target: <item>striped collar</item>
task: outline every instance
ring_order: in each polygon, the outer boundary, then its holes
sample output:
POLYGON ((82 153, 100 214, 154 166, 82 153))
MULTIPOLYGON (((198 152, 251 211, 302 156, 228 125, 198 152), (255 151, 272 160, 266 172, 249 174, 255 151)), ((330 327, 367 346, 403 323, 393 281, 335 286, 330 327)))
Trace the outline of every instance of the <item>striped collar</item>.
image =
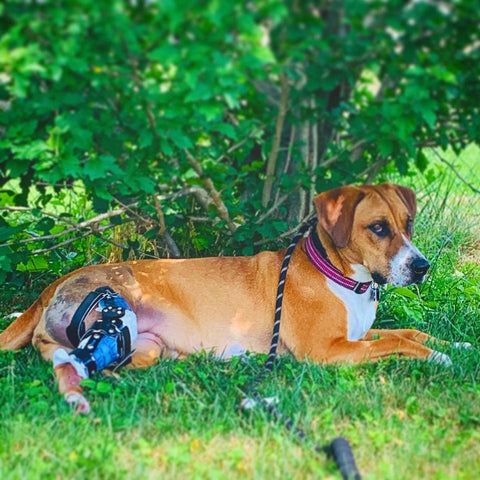
POLYGON ((361 283, 344 276, 341 271, 331 264, 327 256, 325 249, 322 245, 315 228, 307 238, 305 245, 306 253, 312 264, 322 273, 328 278, 332 280, 336 283, 358 294, 362 294, 366 292, 373 283, 374 282, 369 282, 361 283))

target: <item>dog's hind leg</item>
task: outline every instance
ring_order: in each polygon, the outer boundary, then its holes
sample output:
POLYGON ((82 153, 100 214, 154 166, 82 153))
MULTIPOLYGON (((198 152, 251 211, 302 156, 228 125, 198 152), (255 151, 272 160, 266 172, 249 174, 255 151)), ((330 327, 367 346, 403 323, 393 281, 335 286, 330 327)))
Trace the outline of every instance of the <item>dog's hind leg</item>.
POLYGON ((82 414, 86 414, 90 412, 90 404, 83 394, 83 389, 80 385, 81 378, 71 363, 64 363, 56 366, 54 370, 59 389, 59 393, 63 394, 66 401, 75 407, 75 414, 81 413, 82 414))
POLYGON ((139 334, 133 345, 134 352, 131 358, 131 363, 127 365, 127 368, 146 368, 156 363, 162 352, 166 350, 161 341, 158 337, 147 332, 139 334))

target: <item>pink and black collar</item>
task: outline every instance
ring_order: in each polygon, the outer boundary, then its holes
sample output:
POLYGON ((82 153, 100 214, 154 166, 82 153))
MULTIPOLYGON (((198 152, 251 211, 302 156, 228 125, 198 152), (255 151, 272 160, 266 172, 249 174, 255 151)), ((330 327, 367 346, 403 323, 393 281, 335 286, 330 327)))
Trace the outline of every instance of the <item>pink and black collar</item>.
POLYGON ((334 266, 329 261, 325 249, 322 245, 315 228, 310 235, 306 238, 305 247, 306 253, 312 264, 322 273, 328 278, 332 280, 336 283, 358 294, 362 294, 366 292, 372 284, 374 282, 369 282, 361 283, 344 276, 341 271, 334 266))

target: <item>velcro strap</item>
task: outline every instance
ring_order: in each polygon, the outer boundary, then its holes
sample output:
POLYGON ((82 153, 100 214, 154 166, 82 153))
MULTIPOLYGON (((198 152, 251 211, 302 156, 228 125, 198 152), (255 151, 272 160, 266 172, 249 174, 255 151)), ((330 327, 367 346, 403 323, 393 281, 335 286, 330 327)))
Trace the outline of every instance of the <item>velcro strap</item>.
POLYGON ((90 350, 78 348, 74 350, 69 354, 74 356, 84 364, 87 369, 89 378, 97 371, 97 367, 95 359, 90 350))
POLYGON ((97 288, 95 291, 90 292, 81 303, 74 314, 71 323, 66 329, 67 336, 69 340, 74 347, 77 347, 81 339, 85 333, 85 319, 88 315, 95 307, 101 299, 108 295, 115 295, 115 292, 107 286, 97 288))

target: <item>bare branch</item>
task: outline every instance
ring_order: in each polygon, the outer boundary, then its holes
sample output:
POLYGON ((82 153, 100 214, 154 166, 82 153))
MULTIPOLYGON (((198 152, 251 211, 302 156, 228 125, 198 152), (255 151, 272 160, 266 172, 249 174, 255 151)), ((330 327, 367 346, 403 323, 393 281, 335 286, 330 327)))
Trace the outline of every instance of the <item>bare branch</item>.
POLYGON ((290 237, 298 231, 300 225, 310 220, 315 214, 308 214, 308 215, 304 217, 298 225, 284 232, 277 237, 273 239, 263 239, 258 241, 253 244, 256 246, 261 246, 265 244, 280 240, 284 238, 290 237))
POLYGON ((154 196, 154 202, 155 208, 159 222, 159 235, 162 236, 166 244, 169 255, 175 258, 180 258, 181 254, 180 250, 175 242, 169 233, 166 228, 164 214, 161 205, 160 201, 157 196, 154 196))
POLYGON ((274 213, 290 196, 293 192, 291 192, 287 195, 279 196, 277 196, 275 203, 263 214, 255 221, 255 224, 259 224, 263 222, 263 221, 274 213))
MULTIPOLYGON (((54 240, 79 230, 92 227, 104 220, 124 213, 124 209, 118 209, 113 211, 101 214, 88 220, 75 224, 70 221, 67 222, 74 225, 74 226, 61 232, 54 234, 30 238, 26 239, 22 239, 14 243, 21 244, 25 244, 33 242, 54 240)), ((32 210, 25 207, 2 207, 2 209, 13 211, 20 211, 17 209, 21 208, 21 211, 32 210)), ((42 212, 42 214, 66 221, 66 218, 47 212, 42 212)), ((0 244, 0 248, 9 245, 9 243, 0 244)))
POLYGON ((218 162, 221 162, 223 158, 230 154, 239 148, 243 145, 251 138, 252 138, 259 133, 264 129, 265 125, 261 125, 260 127, 256 129, 251 132, 245 137, 236 143, 231 146, 214 161, 218 162))
POLYGON ((204 175, 203 169, 199 163, 187 149, 184 149, 186 155, 188 159, 190 164, 197 174, 203 181, 208 191, 210 196, 218 211, 220 216, 226 223, 228 227, 231 232, 235 231, 236 227, 234 223, 231 220, 227 209, 222 199, 220 194, 214 185, 212 180, 204 175))
POLYGON ((154 204, 159 223, 159 232, 158 232, 160 236, 163 236, 166 231, 165 219, 163 211, 161 205, 160 201, 157 196, 153 196, 154 204))
POLYGON ((123 213, 129 212, 131 216, 136 218, 140 220, 143 224, 151 224, 152 222, 151 218, 142 217, 135 209, 134 211, 134 207, 138 205, 138 202, 137 202, 130 204, 125 204, 121 201, 115 197, 112 197, 115 201, 117 203, 122 207, 123 213))
POLYGON ((281 93, 279 107, 276 124, 275 133, 271 150, 267 162, 266 176, 262 196, 262 206, 266 207, 270 201, 275 176, 276 164, 281 140, 281 136, 287 111, 288 101, 288 83, 286 74, 282 73, 280 77, 281 89, 281 93))
MULTIPOLYGON (((337 154, 323 161, 322 161, 320 165, 325 168, 326 168, 333 164, 334 163, 339 160, 340 155, 338 154, 337 154)), ((355 143, 349 151, 350 155, 351 156, 356 153, 358 149, 366 143, 367 143, 367 140, 359 140, 359 141, 355 143)), ((354 159, 359 155, 355 154, 354 159)))
MULTIPOLYGON (((110 224, 105 226, 99 227, 95 231, 90 231, 85 232, 80 235, 73 237, 62 242, 49 247, 32 251, 32 254, 42 254, 70 244, 82 238, 84 238, 92 234, 103 232, 109 229, 118 226, 116 225, 110 224)), ((133 221, 133 219, 125 219, 124 223, 133 221)), ((43 238, 39 237, 35 237, 35 241, 39 241, 43 238)))
MULTIPOLYGON (((152 224, 154 219, 142 216, 136 209, 138 202, 125 204, 118 199, 114 199, 121 207, 77 223, 68 217, 45 211, 40 212, 44 216, 48 216, 72 226, 58 233, 21 239, 17 241, 6 242, 0 245, 2 247, 13 245, 23 245, 35 242, 53 241, 71 234, 75 236, 52 246, 31 251, 35 254, 45 253, 70 244, 82 238, 93 235, 119 248, 125 249, 129 248, 101 235, 102 232, 118 225, 110 224, 99 227, 99 223, 115 216, 129 214, 127 218, 122 219, 121 224, 139 220, 144 224, 152 224)), ((154 196, 154 201, 159 203, 165 200, 173 200, 182 196, 193 195, 199 200, 203 200, 207 208, 213 201, 206 190, 197 186, 184 188, 174 193, 154 196)), ((171 236, 165 229, 165 223, 159 218, 160 232, 172 257, 176 258, 181 256, 180 250, 171 236)), ((12 212, 30 212, 34 208, 19 206, 1 206, 0 210, 12 212)), ((211 220, 203 217, 192 217, 191 220, 202 222, 211 220)), ((162 211, 156 207, 157 215, 162 211)))
POLYGON ((435 154, 440 161, 446 164, 461 181, 469 188, 475 193, 480 193, 480 190, 475 187, 464 178, 457 169, 454 164, 451 163, 438 153, 437 149, 433 149, 434 154, 435 154))
MULTIPOLYGON (((310 193, 309 204, 311 208, 313 198, 315 197, 316 191, 315 187, 317 178, 316 171, 318 164, 319 144, 318 131, 315 124, 311 125, 312 146, 311 159, 311 163, 310 167, 312 174, 312 179, 310 189, 310 193)), ((311 108, 316 110, 316 103, 314 97, 311 100, 311 108)))

